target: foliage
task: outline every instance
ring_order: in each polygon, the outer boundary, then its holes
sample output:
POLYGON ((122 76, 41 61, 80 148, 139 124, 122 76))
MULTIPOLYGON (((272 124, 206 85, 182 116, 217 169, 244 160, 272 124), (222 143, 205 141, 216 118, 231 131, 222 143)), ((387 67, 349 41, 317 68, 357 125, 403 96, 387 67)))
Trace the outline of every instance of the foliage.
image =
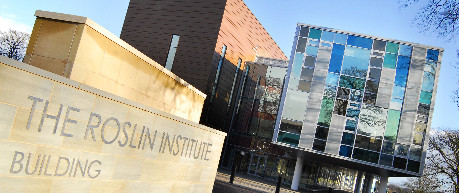
POLYGON ((14 30, 11 29, 5 32, 0 31, 0 54, 16 60, 21 61, 23 58, 25 54, 30 36, 28 33, 21 32, 14 30))
MULTIPOLYGON (((428 0, 427 2, 421 1, 425 3, 418 13, 415 19, 413 20, 419 29, 424 32, 431 31, 438 33, 438 36, 444 38, 451 39, 459 33, 458 29, 459 25, 459 0, 428 0)), ((402 7, 406 7, 411 5, 415 3, 419 3, 420 0, 399 0, 399 2, 402 7)))
MULTIPOLYGON (((426 163, 423 176, 415 178, 410 178, 406 181, 405 181, 403 185, 411 190, 410 192, 417 193, 428 193, 437 192, 440 188, 441 185, 440 182, 435 174, 431 163, 426 163)), ((429 162, 429 160, 426 161, 429 162)))

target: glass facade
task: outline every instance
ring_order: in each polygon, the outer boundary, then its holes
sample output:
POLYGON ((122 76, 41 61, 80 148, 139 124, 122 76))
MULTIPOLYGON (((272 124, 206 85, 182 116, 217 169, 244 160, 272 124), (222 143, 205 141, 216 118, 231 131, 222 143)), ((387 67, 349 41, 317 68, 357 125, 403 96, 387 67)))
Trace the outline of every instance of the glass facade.
POLYGON ((364 36, 299 24, 298 31, 286 80, 287 84, 279 113, 280 120, 276 126, 277 139, 272 139, 279 143, 321 153, 338 155, 355 162, 371 164, 375 166, 388 166, 397 171, 420 173, 422 152, 426 150, 425 141, 435 91, 438 65, 441 58, 441 51, 421 45, 364 36), (331 148, 333 144, 340 144, 338 148, 331 148), (337 131, 342 137, 336 137, 337 131))

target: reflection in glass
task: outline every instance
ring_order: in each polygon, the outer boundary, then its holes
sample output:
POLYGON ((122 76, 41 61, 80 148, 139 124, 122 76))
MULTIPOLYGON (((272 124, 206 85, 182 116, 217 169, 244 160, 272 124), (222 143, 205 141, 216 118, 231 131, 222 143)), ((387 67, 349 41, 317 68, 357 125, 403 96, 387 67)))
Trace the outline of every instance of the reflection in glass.
POLYGON ((347 111, 346 116, 349 117, 356 119, 358 119, 360 111, 359 109, 354 109, 348 108, 347 111))
POLYGON ((352 146, 354 143, 354 134, 349 133, 345 132, 343 132, 343 134, 341 144, 344 144, 352 146))
POLYGON ((400 45, 395 43, 389 42, 387 42, 386 51, 387 52, 395 54, 399 53, 398 52, 399 46, 400 45))
POLYGON ((430 92, 425 91, 421 91, 420 98, 419 102, 421 103, 428 104, 430 105, 431 103, 432 93, 430 92))
POLYGON ((287 132, 300 134, 301 132, 302 127, 302 123, 300 122, 292 121, 284 119, 281 120, 280 130, 287 131, 287 132))
POLYGON ((408 160, 407 170, 410 171, 418 173, 419 171, 420 166, 420 162, 416 161, 408 160))
POLYGON ((315 136, 315 138, 323 139, 326 140, 328 135, 329 128, 328 127, 318 126, 317 125, 315 136))
POLYGON ((366 84, 366 87, 365 92, 377 93, 379 87, 379 83, 371 80, 368 80, 366 84))
POLYGON ((279 131, 278 136, 278 137, 277 141, 283 143, 289 144, 294 146, 298 146, 299 142, 300 135, 298 135, 281 131, 279 131))
POLYGON ((360 103, 350 103, 350 105, 349 103, 350 107, 360 108, 360 103))
POLYGON ((348 37, 347 44, 350 45, 370 49, 372 48, 373 40, 371 39, 366 38, 362 37, 355 36, 353 35, 349 35, 348 37))
POLYGON ((422 133, 414 133, 413 140, 413 144, 417 145, 421 145, 423 144, 423 140, 424 136, 422 133))
POLYGON ((396 110, 401 111, 402 107, 403 101, 402 99, 392 98, 391 97, 390 105, 390 109, 392 109, 396 110))
POLYGON ((427 125, 424 123, 416 122, 415 125, 415 131, 423 133, 427 132, 426 131, 427 125))
POLYGON ((435 61, 439 61, 438 60, 439 51, 438 50, 434 50, 428 49, 427 51, 427 55, 426 59, 435 61))
POLYGON ((347 100, 349 98, 350 90, 345 88, 339 87, 338 86, 337 98, 345 99, 347 100))
POLYGON ((329 72, 340 73, 343 60, 344 50, 345 49, 344 45, 337 44, 333 44, 332 55, 331 55, 329 68, 328 70, 329 72))
POLYGON ((396 110, 390 109, 388 112, 386 127, 385 134, 385 139, 387 139, 392 141, 396 141, 398 130, 400 120, 400 116, 401 112, 396 110))
POLYGON ((384 58, 384 60, 383 67, 388 68, 395 69, 396 65, 397 55, 393 54, 386 54, 384 58))
POLYGON ((321 140, 317 139, 314 139, 313 145, 312 149, 318 151, 324 151, 325 149, 326 141, 321 140))
POLYGON ((286 96, 282 113, 282 118, 287 119, 299 121, 303 121, 305 114, 305 109, 307 105, 308 99, 309 94, 307 93, 295 90, 288 89, 286 96))
POLYGON ((331 98, 335 98, 336 94, 336 86, 325 85, 324 92, 324 96, 326 96, 331 98))
POLYGON ((309 36, 309 38, 316 39, 320 39, 321 37, 322 31, 317 29, 310 29, 309 36))
POLYGON ((417 113, 421 115, 429 116, 430 106, 430 105, 419 103, 418 109, 417 113))
POLYGON ((398 144, 396 144, 396 150, 395 155, 402 156, 407 156, 409 147, 408 145, 398 144))
POLYGON ((353 158, 356 159, 360 160, 374 163, 378 163, 379 155, 379 153, 374 152, 357 148, 354 149, 353 158))
POLYGON ((356 130, 357 122, 356 120, 348 119, 347 118, 346 123, 345 129, 350 131, 354 131, 356 130))
POLYGON ((377 94, 371 93, 366 92, 364 96, 363 102, 367 104, 375 105, 376 104, 377 94))
POLYGON ((367 74, 370 57, 370 50, 366 50, 361 48, 357 48, 349 46, 346 46, 345 55, 343 61, 342 74, 363 78, 365 78, 367 74))
POLYGON ((412 46, 404 45, 400 45, 399 50, 399 55, 406 56, 410 57, 411 56, 412 46))
POLYGON ((334 102, 334 98, 324 97, 322 101, 318 122, 318 124, 324 126, 329 127, 330 125, 333 110, 334 102))
POLYGON ((342 44, 346 44, 347 39, 347 35, 345 34, 335 33, 335 35, 334 42, 337 43, 342 44))
POLYGON ((315 62, 316 58, 311 56, 307 56, 305 57, 304 66, 310 67, 314 67, 315 66, 315 62))
POLYGON ((345 87, 351 89, 363 90, 364 89, 365 81, 364 79, 356 78, 342 75, 340 78, 339 82, 339 86, 341 87, 345 87))
POLYGON ((421 147, 412 146, 410 149, 410 153, 409 158, 411 160, 420 161, 422 155, 422 151, 421 147))
POLYGON ((326 81, 327 86, 328 85, 336 86, 338 85, 339 75, 337 74, 332 73, 328 73, 326 81))
POLYGON ((405 88, 400 86, 394 86, 393 88, 392 97, 403 99, 404 97, 405 92, 405 88))
POLYGON ((387 166, 392 166, 393 158, 393 156, 391 155, 381 154, 380 159, 380 160, 379 164, 387 166))
POLYGON ((422 90, 428 91, 431 92, 433 91, 434 84, 435 80, 435 78, 434 74, 433 74, 429 72, 424 72, 424 74, 422 84, 422 90))
POLYGON ((374 50, 385 51, 386 43, 385 41, 379 40, 374 40, 373 48, 374 50))
POLYGON ((386 121, 386 116, 387 112, 384 108, 366 104, 364 103, 361 110, 360 115, 360 122, 358 126, 358 133, 364 135, 382 138, 383 134, 384 134, 386 121))
POLYGON ((339 154, 340 156, 351 157, 352 153, 352 147, 345 146, 341 145, 343 146, 340 146, 339 154))
POLYGON ((351 92, 350 99, 351 101, 360 102, 361 102, 363 92, 359 90, 352 90, 351 92))
POLYGON ((407 162, 407 159, 396 157, 394 157, 393 167, 396 168, 400 169, 405 170, 407 162))
POLYGON ((396 144, 390 141, 385 140, 382 147, 382 153, 391 154, 391 155, 394 154, 395 145, 396 144))
POLYGON ((346 110, 348 102, 347 100, 337 99, 336 98, 336 103, 334 107, 334 114, 336 114, 340 115, 345 116, 346 112, 346 110))

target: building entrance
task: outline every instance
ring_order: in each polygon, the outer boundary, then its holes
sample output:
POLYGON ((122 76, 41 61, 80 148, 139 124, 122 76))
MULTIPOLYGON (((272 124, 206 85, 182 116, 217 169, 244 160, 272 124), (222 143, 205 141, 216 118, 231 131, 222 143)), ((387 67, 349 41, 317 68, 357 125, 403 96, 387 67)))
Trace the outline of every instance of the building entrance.
POLYGON ((251 154, 249 167, 248 174, 249 174, 262 177, 266 168, 267 158, 267 156, 263 156, 252 154, 251 154))

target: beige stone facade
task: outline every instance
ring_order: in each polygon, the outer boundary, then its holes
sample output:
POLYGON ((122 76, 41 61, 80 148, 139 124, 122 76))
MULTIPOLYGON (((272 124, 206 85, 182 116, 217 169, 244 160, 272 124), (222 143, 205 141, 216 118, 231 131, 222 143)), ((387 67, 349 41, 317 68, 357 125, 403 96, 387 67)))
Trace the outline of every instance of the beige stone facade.
POLYGON ((134 48, 111 33, 88 18, 78 16, 42 11, 36 11, 37 17, 26 54, 23 62, 37 67, 116 95, 195 122, 199 122, 204 101, 206 95, 195 88, 134 48))
POLYGON ((211 192, 224 139, 226 134, 182 118, 159 111, 141 104, 124 99, 86 85, 10 59, 0 56, 0 135, 0 189, 4 192, 172 192, 211 192))

